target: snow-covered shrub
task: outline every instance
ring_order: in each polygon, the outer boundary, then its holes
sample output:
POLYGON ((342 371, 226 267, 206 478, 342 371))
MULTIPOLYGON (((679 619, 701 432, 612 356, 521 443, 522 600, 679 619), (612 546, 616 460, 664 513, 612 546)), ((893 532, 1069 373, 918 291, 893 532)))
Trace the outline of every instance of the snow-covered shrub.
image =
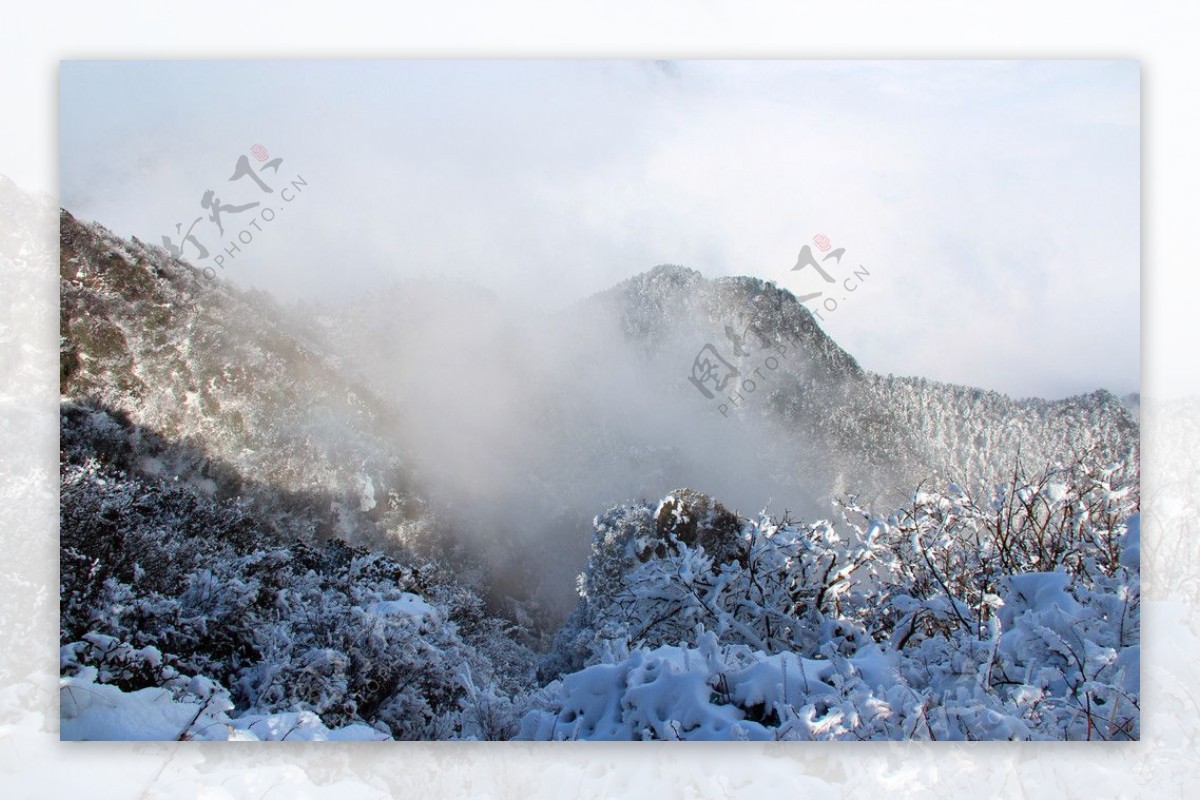
POLYGON ((868 638, 851 617, 835 615, 843 605, 861 602, 862 587, 850 579, 858 572, 865 572, 877 547, 870 539, 847 543, 829 523, 806 526, 774 522, 766 514, 723 526, 725 541, 708 541, 725 559, 718 562, 699 539, 690 544, 676 535, 674 526, 662 526, 665 508, 675 515, 690 516, 695 508, 708 509, 713 503, 679 504, 679 497, 704 498, 697 493, 673 493, 655 509, 647 505, 618 506, 596 520, 592 554, 579 582, 581 602, 564 627, 542 671, 548 677, 644 646, 695 644, 697 632, 714 631, 724 643, 739 643, 770 652, 789 650, 814 656, 820 649, 852 650, 868 638))
MULTIPOLYGON (((809 659, 792 652, 767 653, 744 645, 721 644, 713 631, 698 633, 695 646, 637 647, 621 659, 602 660, 553 682, 541 707, 526 714, 521 726, 521 739, 920 739, 943 740, 1006 739, 1135 739, 1138 735, 1138 646, 1105 645, 1121 630, 1100 612, 1089 615, 1065 588, 1064 573, 1015 575, 1002 602, 1013 611, 1011 618, 988 625, 997 636, 981 641, 962 628, 950 637, 932 636, 902 648, 867 642, 848 656, 831 651, 826 658, 809 659)), ((1103 592, 1099 597, 1101 609, 1115 597, 1103 592)))
POLYGON ((879 543, 871 563, 872 583, 888 589, 872 606, 863 608, 863 623, 877 638, 885 631, 904 638, 940 631, 944 634, 959 627, 973 628, 978 636, 993 613, 1003 583, 1012 575, 1034 572, 1063 572, 1087 587, 1117 575, 1137 574, 1137 563, 1122 564, 1121 558, 1130 522, 1139 508, 1137 466, 1122 462, 1099 463, 1086 454, 1067 464, 1051 465, 1035 475, 1027 475, 1018 462, 1009 482, 967 490, 963 484, 951 484, 942 492, 920 488, 912 494, 907 505, 880 517, 856 504, 852 498, 842 503, 843 518, 855 538, 879 543))
POLYGON ((843 526, 774 521, 764 514, 728 527, 716 560, 699 538, 685 541, 661 525, 665 508, 676 518, 689 513, 678 492, 659 505, 621 505, 596 519, 592 555, 579 583, 581 599, 541 669, 549 684, 549 706, 527 713, 520 733, 527 738, 705 738, 712 737, 872 739, 1131 739, 1139 737, 1139 590, 1136 468, 1122 464, 1098 464, 1083 458, 1027 478, 1018 466, 1011 482, 970 492, 954 484, 942 492, 916 491, 907 506, 878 517, 849 499, 843 503, 843 526))

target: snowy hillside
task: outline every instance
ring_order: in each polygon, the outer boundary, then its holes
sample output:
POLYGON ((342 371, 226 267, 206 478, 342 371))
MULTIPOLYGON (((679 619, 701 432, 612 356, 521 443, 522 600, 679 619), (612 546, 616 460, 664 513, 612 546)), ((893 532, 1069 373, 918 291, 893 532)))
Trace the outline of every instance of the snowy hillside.
MULTIPOLYGON (((141 242, 120 240, 102 227, 80 223, 64 210, 61 217, 61 389, 64 397, 99 404, 190 450, 169 448, 137 465, 150 476, 181 477, 207 496, 225 498, 243 495, 242 481, 250 477, 297 496, 314 492, 322 501, 305 510, 314 536, 337 536, 353 542, 403 543, 432 524, 403 459, 386 445, 395 436, 378 398, 340 373, 337 360, 311 346, 266 295, 241 293, 220 283, 207 283, 196 270, 141 242)), ((268 493, 257 501, 271 506, 275 499, 268 493)))

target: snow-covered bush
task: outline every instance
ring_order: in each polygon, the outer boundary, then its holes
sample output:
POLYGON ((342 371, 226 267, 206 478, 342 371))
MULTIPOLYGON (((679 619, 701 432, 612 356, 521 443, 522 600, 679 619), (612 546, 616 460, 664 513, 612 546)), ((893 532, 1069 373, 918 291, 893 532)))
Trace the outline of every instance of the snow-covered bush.
POLYGON ((606 656, 626 654, 631 647, 695 644, 698 631, 714 631, 724 643, 744 644, 767 652, 792 651, 814 656, 820 648, 852 649, 868 638, 850 617, 829 617, 852 599, 858 603, 864 588, 849 579, 855 572, 865 572, 877 547, 872 541, 847 543, 828 522, 806 527, 772 521, 766 514, 720 527, 724 537, 717 550, 725 557, 719 562, 701 542, 712 539, 713 531, 689 541, 679 536, 676 521, 702 514, 724 520, 724 508, 697 493, 681 490, 665 498, 656 509, 647 505, 623 505, 597 518, 591 558, 579 581, 581 602, 560 633, 554 650, 541 670, 548 677, 592 663, 606 656))
POLYGON ((970 492, 955 484, 940 492, 917 490, 905 507, 877 517, 850 499, 842 504, 844 524, 775 522, 764 514, 727 527, 716 560, 698 537, 687 542, 662 521, 664 508, 677 520, 717 506, 691 492, 677 492, 658 505, 621 505, 596 519, 592 554, 579 585, 581 600, 540 670, 548 680, 548 707, 527 714, 520 733, 525 738, 1038 739, 1131 739, 1139 737, 1139 642, 1138 499, 1135 467, 1079 459, 1028 478, 1018 466, 1010 482, 970 492))

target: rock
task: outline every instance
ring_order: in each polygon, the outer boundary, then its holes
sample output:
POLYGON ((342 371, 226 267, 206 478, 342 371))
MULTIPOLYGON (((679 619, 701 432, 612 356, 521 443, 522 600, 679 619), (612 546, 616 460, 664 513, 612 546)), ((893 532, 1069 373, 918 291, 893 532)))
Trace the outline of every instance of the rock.
POLYGON ((654 537, 639 543, 638 558, 642 561, 664 557, 670 552, 678 552, 677 542, 694 548, 701 547, 714 558, 714 566, 735 560, 740 561, 746 557, 740 535, 741 526, 737 515, 707 495, 684 487, 668 495, 660 504, 654 516, 655 528, 654 537))

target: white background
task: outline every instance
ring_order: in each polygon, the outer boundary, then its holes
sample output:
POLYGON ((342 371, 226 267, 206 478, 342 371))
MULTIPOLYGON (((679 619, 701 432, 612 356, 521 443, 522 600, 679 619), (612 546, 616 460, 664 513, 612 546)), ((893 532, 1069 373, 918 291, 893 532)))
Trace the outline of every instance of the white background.
MULTIPOLYGON (((1153 403, 1200 394, 1191 312, 1197 289, 1194 192, 1199 184, 1200 94, 1196 89, 1200 5, 1190 2, 844 2, 827 6, 794 3, 608 2, 380 4, 253 3, 4 5, 0 17, 0 170, 26 189, 57 192, 57 61, 84 58, 554 57, 697 58, 1130 58, 1142 61, 1143 101, 1143 396, 1146 401, 1145 498, 1156 496, 1154 481, 1178 472, 1154 441, 1153 403)), ((1144 741, 1134 745, 870 744, 748 746, 383 744, 252 747, 236 744, 58 744, 54 633, 5 644, 5 660, 42 666, 45 673, 0 691, 0 794, 13 797, 190 796, 226 797, 617 796, 884 796, 1196 796, 1200 791, 1200 759, 1196 755, 1199 642, 1194 632, 1197 604, 1194 579, 1189 590, 1172 590, 1144 607, 1144 741)), ((39 316, 0 322, 20 335, 2 337, 0 401, 6 415, 22 401, 39 414, 35 423, 0 426, 4 551, 35 555, 27 574, 1 588, 10 597, 53 610, 57 521, 54 479, 56 287, 50 262, 45 281, 35 285, 2 283, 0 292, 26 292, 20 302, 39 316)), ((1190 541, 1200 536, 1189 517, 1170 518, 1171 507, 1155 530, 1190 541)), ((1194 576, 1198 566, 1190 556, 1168 567, 1194 576)), ((1167 568, 1149 561, 1145 583, 1167 568)), ((1194 405, 1171 412, 1200 418, 1194 405)), ((1195 469, 1182 475, 1195 489, 1195 469)), ((54 230, 45 232, 52 255, 54 230)))

